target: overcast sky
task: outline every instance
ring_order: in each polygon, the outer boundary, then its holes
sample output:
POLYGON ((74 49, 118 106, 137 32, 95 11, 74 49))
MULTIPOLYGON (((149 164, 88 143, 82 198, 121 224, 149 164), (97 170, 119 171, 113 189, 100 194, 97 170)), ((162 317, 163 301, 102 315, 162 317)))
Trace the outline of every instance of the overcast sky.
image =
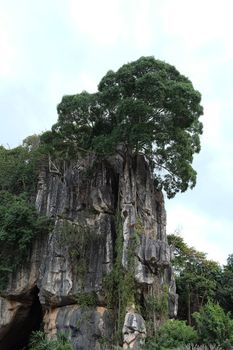
POLYGON ((56 107, 63 95, 78 93, 84 90, 94 92, 100 79, 110 69, 116 70, 123 64, 137 59, 142 56, 152 55, 173 65, 183 74, 190 78, 195 88, 201 92, 205 114, 202 118, 204 129, 201 153, 195 157, 194 166, 198 173, 198 180, 195 189, 166 202, 168 227, 166 232, 171 233, 178 229, 187 243, 207 253, 209 258, 224 264, 228 255, 233 253, 233 218, 232 214, 233 188, 233 156, 232 121, 233 103, 232 95, 233 79, 233 18, 233 0, 103 0, 0 0, 0 143, 7 147, 14 147, 20 144, 26 136, 47 130, 57 121, 56 107))

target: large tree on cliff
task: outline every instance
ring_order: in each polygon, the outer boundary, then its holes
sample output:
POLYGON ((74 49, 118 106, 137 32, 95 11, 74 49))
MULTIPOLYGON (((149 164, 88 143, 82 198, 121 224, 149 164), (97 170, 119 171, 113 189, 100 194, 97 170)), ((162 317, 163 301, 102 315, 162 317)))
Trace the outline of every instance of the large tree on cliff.
POLYGON ((156 182, 167 192, 168 197, 172 197, 179 191, 183 192, 189 187, 195 187, 196 173, 192 167, 193 154, 200 151, 200 141, 199 136, 202 131, 202 125, 198 118, 204 112, 200 104, 201 96, 199 92, 195 90, 189 79, 179 73, 176 68, 164 62, 156 60, 152 57, 142 57, 136 61, 123 65, 117 72, 109 71, 100 82, 97 93, 91 94, 85 92, 70 96, 64 96, 57 108, 58 112, 58 122, 52 127, 52 131, 45 133, 42 138, 45 142, 53 144, 56 149, 66 150, 66 152, 74 152, 78 149, 92 151, 99 154, 114 153, 120 144, 127 152, 133 153, 142 152, 153 165, 156 182))

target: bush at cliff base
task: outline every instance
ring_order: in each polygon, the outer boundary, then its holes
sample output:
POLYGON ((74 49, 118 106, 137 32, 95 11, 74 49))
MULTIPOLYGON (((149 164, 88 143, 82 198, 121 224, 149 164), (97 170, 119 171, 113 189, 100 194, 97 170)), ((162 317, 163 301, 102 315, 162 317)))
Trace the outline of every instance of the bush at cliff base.
POLYGON ((57 339, 50 339, 46 338, 45 333, 44 333, 40 331, 35 331, 37 332, 33 332, 31 337, 30 340, 29 346, 29 350, 73 350, 73 349, 72 345, 68 342, 67 337, 63 335, 59 335, 57 339))
POLYGON ((223 349, 226 349, 233 345, 233 320, 230 318, 229 313, 225 313, 223 309, 217 304, 213 304, 212 302, 208 302, 205 306, 201 308, 199 312, 194 313, 193 316, 195 320, 195 327, 197 330, 199 343, 206 345, 212 344, 218 346, 223 349))
POLYGON ((196 343, 197 339, 197 333, 192 327, 187 325, 185 321, 173 320, 169 320, 160 328, 155 337, 148 339, 147 343, 143 349, 146 350, 153 350, 172 349, 176 349, 191 343, 196 343))

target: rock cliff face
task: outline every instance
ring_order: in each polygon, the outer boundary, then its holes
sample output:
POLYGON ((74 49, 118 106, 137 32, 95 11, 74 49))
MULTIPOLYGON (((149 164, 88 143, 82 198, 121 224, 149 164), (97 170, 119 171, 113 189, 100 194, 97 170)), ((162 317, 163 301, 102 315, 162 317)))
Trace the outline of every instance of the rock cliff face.
POLYGON ((154 332, 160 322, 167 317, 172 317, 176 314, 177 302, 174 278, 171 267, 171 250, 166 240, 166 218, 162 193, 156 190, 149 167, 143 156, 138 156, 134 158, 118 155, 103 161, 91 156, 68 165, 57 165, 55 172, 45 166, 41 169, 36 202, 36 206, 39 212, 48 216, 54 221, 54 228, 50 235, 38 237, 33 246, 27 261, 20 271, 10 277, 8 287, 0 299, 0 350, 19 350, 26 344, 29 334, 41 325, 49 337, 62 331, 68 335, 77 350, 90 350, 111 349, 111 344, 116 337, 124 349, 137 349, 147 335, 154 332))

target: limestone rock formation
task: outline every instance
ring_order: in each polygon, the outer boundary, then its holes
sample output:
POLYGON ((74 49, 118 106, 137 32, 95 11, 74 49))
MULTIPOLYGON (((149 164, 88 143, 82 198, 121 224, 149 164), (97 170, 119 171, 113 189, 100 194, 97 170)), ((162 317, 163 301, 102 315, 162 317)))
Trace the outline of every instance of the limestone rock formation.
POLYGON ((27 261, 18 272, 10 277, 7 289, 2 294, 0 301, 0 350, 19 350, 25 345, 32 330, 41 325, 48 336, 53 336, 60 332, 65 332, 72 342, 75 350, 93 350, 110 349, 114 333, 118 332, 118 341, 126 349, 136 349, 144 342, 146 335, 155 331, 159 323, 167 317, 174 317, 177 307, 177 300, 174 277, 171 266, 171 251, 166 239, 166 217, 162 193, 156 190, 149 166, 144 156, 126 157, 119 155, 103 160, 90 156, 69 164, 57 163, 56 167, 59 171, 52 171, 46 164, 41 170, 39 178, 36 206, 40 213, 49 216, 54 223, 54 228, 48 236, 42 235, 35 240, 27 261), (153 327, 146 327, 146 320, 152 321, 153 327), (130 294, 126 292, 128 280, 130 284, 130 294))
POLYGON ((123 329, 123 349, 135 349, 139 347, 141 345, 143 345, 146 337, 146 329, 145 322, 142 316, 134 311, 130 311, 126 313, 123 329))

